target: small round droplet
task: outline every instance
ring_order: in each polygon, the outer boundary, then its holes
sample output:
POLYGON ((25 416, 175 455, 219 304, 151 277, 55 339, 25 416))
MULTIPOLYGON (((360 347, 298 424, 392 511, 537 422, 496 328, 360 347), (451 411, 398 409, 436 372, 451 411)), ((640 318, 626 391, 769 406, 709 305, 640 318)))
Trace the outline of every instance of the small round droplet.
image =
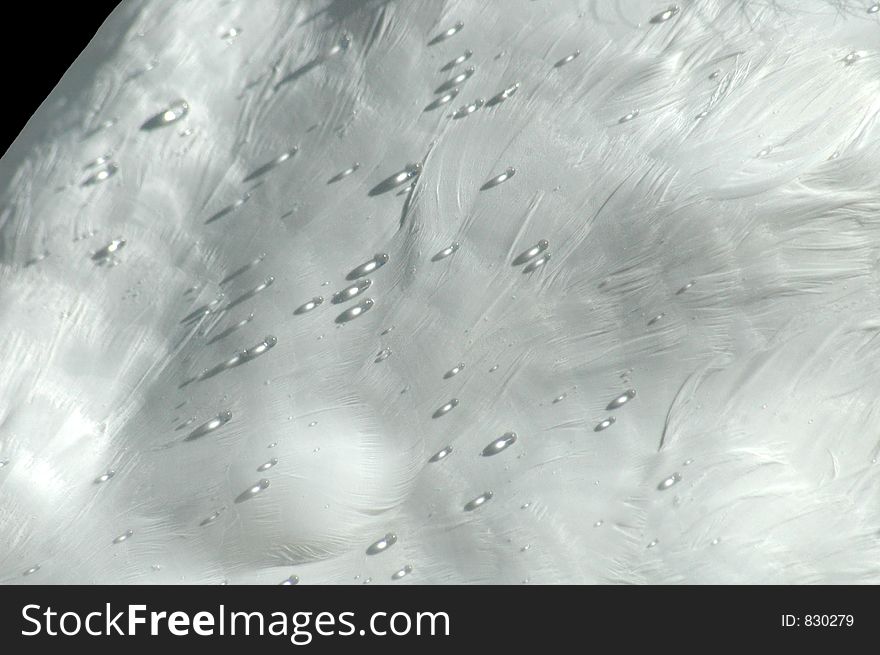
POLYGON ((494 494, 490 491, 487 491, 466 503, 463 509, 467 512, 473 511, 480 507, 490 500, 491 500, 494 494))
POLYGON ((448 402, 440 407, 433 413, 432 418, 436 419, 442 417, 456 407, 459 403, 458 399, 453 398, 448 402))
POLYGON ((384 537, 371 544, 366 550, 366 555, 375 555, 383 552, 392 546, 397 542, 397 536, 393 533, 387 533, 384 537))
POLYGON ((618 409, 636 397, 636 391, 631 388, 614 399, 607 405, 606 410, 611 411, 618 409))
POLYGON ((253 498, 268 488, 270 484, 268 479, 261 479, 261 480, 247 489, 236 497, 234 502, 237 504, 244 502, 253 498))
POLYGON ((514 444, 517 439, 516 433, 511 431, 504 434, 491 442, 482 450, 481 455, 485 457, 493 456, 502 452, 514 444))
POLYGON ((676 484, 682 480, 680 473, 675 473, 663 480, 658 484, 657 489, 661 491, 668 489, 676 484))
POLYGON ((412 565, 407 565, 395 572, 390 578, 395 581, 399 580, 412 573, 413 569, 412 565))
POLYGON ((594 431, 596 432, 600 432, 605 430, 612 426, 616 420, 613 416, 605 419, 595 426, 594 431))
POLYGON ((451 446, 447 446, 436 453, 427 461, 430 463, 435 463, 445 459, 453 452, 453 447, 451 446))

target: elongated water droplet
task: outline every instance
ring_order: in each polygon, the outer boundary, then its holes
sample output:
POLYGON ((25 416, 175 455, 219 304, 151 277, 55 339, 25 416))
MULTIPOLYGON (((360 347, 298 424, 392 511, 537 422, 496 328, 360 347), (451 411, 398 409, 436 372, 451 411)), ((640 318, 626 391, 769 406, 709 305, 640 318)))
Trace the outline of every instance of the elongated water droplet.
POLYGON ((436 419, 443 416, 449 412, 456 407, 459 403, 458 399, 453 398, 448 402, 440 407, 433 413, 432 418, 436 419))
POLYGON ((868 8, 867 11, 868 14, 874 14, 880 12, 880 3, 875 3, 868 8))
POLYGON ((649 327, 654 325, 662 319, 664 318, 665 314, 666 313, 660 313, 655 316, 649 320, 647 324, 649 327))
POLYGON ((428 45, 434 45, 450 38, 462 30, 465 24, 461 21, 457 21, 454 25, 438 34, 429 41, 428 45))
MULTIPOLYGON (((371 287, 372 283, 371 279, 364 279, 337 292, 333 296, 331 300, 332 304, 338 304, 346 302, 356 297, 364 292, 371 287)), ((373 270, 378 267, 377 265, 373 270)))
POLYGON ((388 358, 392 353, 391 348, 386 347, 381 350, 378 354, 374 361, 377 363, 381 362, 388 358))
POLYGON ((92 186, 105 181, 116 174, 118 172, 119 168, 117 164, 111 162, 92 174, 82 182, 82 186, 92 186))
POLYGON ((695 281, 690 281, 682 287, 676 292, 676 295, 680 295, 684 293, 690 289, 695 285, 695 281))
POLYGON ((554 68, 561 68, 575 59, 581 54, 579 49, 557 61, 554 65, 554 68))
POLYGON ((487 181, 481 188, 481 190, 487 190, 495 187, 505 182, 515 175, 516 169, 512 167, 508 167, 505 172, 494 177, 487 181))
POLYGON ((269 276, 261 283, 252 289, 246 292, 229 302, 225 309, 228 310, 233 308, 246 301, 251 299, 268 288, 273 284, 275 279, 273 276, 269 276))
POLYGON ((237 496, 234 502, 237 504, 244 502, 253 498, 267 489, 271 483, 266 479, 262 479, 237 496))
POLYGON ((90 258, 99 265, 114 264, 116 260, 115 255, 126 245, 126 241, 123 239, 115 239, 111 241, 104 247, 94 253, 90 258))
POLYGON ((471 66, 442 84, 435 90, 435 94, 443 94, 454 88, 458 87, 475 74, 475 67, 471 66))
POLYGON ((473 54, 471 50, 467 49, 463 53, 443 66, 439 69, 443 72, 449 71, 456 66, 459 65, 469 59, 473 54))
POLYGON ((619 123, 621 124, 629 122, 639 116, 639 110, 633 110, 620 118, 619 123))
POLYGON ((222 514, 222 509, 214 512, 209 516, 200 522, 200 527, 204 527, 209 525, 215 522, 222 514))
POLYGON ((460 89, 456 87, 449 90, 445 93, 434 100, 425 107, 423 111, 427 112, 435 110, 448 103, 458 96, 460 89))
POLYGON ((614 424, 616 420, 614 417, 608 417, 595 426, 594 431, 599 432, 606 430, 614 424))
POLYGON ((299 584, 300 578, 296 575, 292 575, 280 583, 280 586, 291 586, 299 584))
POLYGON ((96 478, 94 481, 95 484, 101 484, 107 482, 115 476, 115 471, 111 469, 96 478))
POLYGON ((435 463, 445 459, 453 452, 453 447, 451 446, 447 446, 436 453, 427 461, 430 463, 435 463))
POLYGON ((522 252, 513 259, 512 266, 518 266, 527 263, 545 251, 546 251, 549 246, 549 241, 542 239, 533 246, 522 252))
POLYGON ((27 577, 31 575, 32 575, 40 570, 40 565, 34 565, 23 572, 23 577, 27 577))
POLYGON ((459 242, 454 242, 449 246, 440 251, 433 256, 431 260, 433 262, 437 262, 447 258, 459 250, 460 246, 459 242))
POLYGON ((412 181, 422 173, 422 165, 419 163, 410 163, 402 170, 390 176, 378 184, 369 191, 368 195, 372 197, 386 193, 407 183, 412 181))
POLYGON ((278 462, 278 458, 272 458, 256 468, 257 472, 263 472, 275 466, 278 462))
POLYGON ((669 8, 651 18, 650 21, 653 24, 658 24, 666 22, 679 13, 680 9, 677 5, 671 5, 669 8))
POLYGON ((657 487, 658 490, 665 490, 671 487, 681 481, 681 476, 678 472, 673 474, 660 482, 657 487))
POLYGON ((461 119, 473 113, 485 105, 485 101, 482 99, 478 99, 471 103, 463 106, 453 113, 453 119, 461 119))
POLYGON ((524 266, 522 270, 523 274, 528 274, 533 272, 547 263, 551 258, 551 254, 548 252, 545 253, 533 259, 524 266))
POLYGON ((516 442, 517 438, 516 433, 511 431, 505 433, 500 437, 489 443, 482 451, 481 455, 487 457, 496 455, 504 451, 516 442))
POLYGON ((365 276, 374 272, 389 262, 389 255, 385 253, 375 254, 373 258, 354 268, 347 274, 346 279, 353 280, 365 276))
POLYGON ((397 542, 397 536, 393 533, 387 533, 384 537, 371 544, 366 550, 366 555, 375 555, 383 552, 392 546, 397 542))
POLYGON ((449 379, 457 374, 465 367, 465 363, 460 363, 445 373, 443 377, 445 379, 449 379))
POLYGON ((133 531, 129 529, 122 534, 113 539, 113 544, 118 544, 123 542, 127 540, 133 536, 133 531))
POLYGON ((141 127, 141 130, 150 131, 173 124, 186 116, 189 111, 189 106, 187 102, 183 100, 178 100, 146 121, 141 127))
POLYGON ((394 573, 391 577, 392 580, 399 580, 412 573, 413 569, 412 565, 406 565, 401 569, 394 573))
POLYGON ((369 298, 339 314, 335 320, 336 323, 341 324, 348 322, 360 316, 373 307, 374 303, 372 299, 369 298))
POLYGON ((620 395, 614 399, 607 405, 606 410, 609 411, 615 410, 619 408, 631 400, 637 395, 634 389, 630 389, 620 395))
POLYGON ((464 511, 469 512, 474 510, 480 507, 487 502, 492 499, 493 495, 494 495, 492 491, 487 491, 466 503, 464 506, 464 511))
POLYGON ((520 82, 517 82, 492 97, 487 101, 485 106, 488 108, 493 107, 500 104, 515 94, 520 86, 520 82))
POLYGON ((323 303, 324 299, 322 296, 315 296, 310 300, 303 304, 298 307, 294 312, 295 315, 301 315, 311 311, 323 303))
POLYGON ((344 170, 330 178, 327 182, 328 185, 338 182, 352 174, 360 168, 360 163, 355 162, 352 166, 344 170))
POLYGON ((256 179, 268 173, 283 163, 287 161, 297 153, 299 149, 298 146, 294 146, 294 147, 262 165, 247 175, 243 180, 245 183, 256 179))

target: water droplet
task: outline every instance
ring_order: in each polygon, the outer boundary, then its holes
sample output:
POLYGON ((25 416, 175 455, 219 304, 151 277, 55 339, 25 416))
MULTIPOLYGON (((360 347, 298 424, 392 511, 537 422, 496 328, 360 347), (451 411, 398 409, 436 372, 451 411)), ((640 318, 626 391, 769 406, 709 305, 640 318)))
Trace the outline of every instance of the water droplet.
POLYGON ((606 410, 611 411, 615 410, 619 408, 631 400, 636 396, 635 390, 631 389, 625 392, 614 399, 607 405, 606 410))
POLYGON ((366 555, 375 555, 383 552, 392 546, 397 542, 397 536, 393 533, 387 533, 383 538, 378 540, 369 546, 366 550, 366 555))
POLYGON ((360 168, 360 163, 355 162, 352 166, 344 170, 330 178, 327 182, 328 185, 338 182, 347 177, 356 171, 360 168))
POLYGON ((449 412, 456 407, 460 402, 454 398, 439 408, 433 413, 432 418, 436 419, 443 416, 449 412))
POLYGON ((453 242, 451 245, 445 248, 434 255, 431 260, 433 262, 437 262, 442 260, 450 256, 459 250, 460 246, 459 242, 453 242))
POLYGON ((680 295, 684 293, 690 289, 695 285, 695 281, 690 281, 682 287, 676 292, 676 295, 680 295))
POLYGON ((493 366, 489 369, 489 373, 497 371, 499 367, 497 364, 493 366))
POLYGON ((88 177, 82 182, 82 186, 92 186, 105 181, 116 174, 119 169, 117 164, 111 162, 101 168, 88 177))
POLYGON ((518 266, 526 263, 532 260, 546 250, 549 246, 549 241, 542 239, 533 246, 517 255, 514 259, 512 263, 513 266, 518 266))
POLYGON ((115 239, 111 241, 104 247, 94 253, 90 258, 99 265, 115 265, 117 262, 116 257, 116 253, 126 245, 126 241, 122 239, 115 239))
POLYGON ((511 431, 505 433, 500 437, 491 442, 482 450, 481 455, 487 457, 498 454, 505 450, 516 442, 517 438, 516 433, 511 431))
POLYGON ((218 414, 209 421, 203 423, 189 434, 183 441, 194 441, 210 433, 228 423, 232 418, 232 412, 227 410, 218 414))
POLYGON ((444 379, 449 379, 457 374, 465 367, 465 363, 460 363, 445 373, 443 376, 444 379))
POLYGON ((422 166, 420 163, 410 163, 402 170, 390 176, 371 189, 368 193, 369 196, 376 196, 387 192, 407 183, 412 181, 421 174, 422 166))
POLYGON ((427 112, 435 110, 451 101, 458 96, 460 89, 456 87, 451 89, 439 97, 434 100, 425 107, 423 111, 427 112))
POLYGON ((716 537, 711 541, 711 545, 714 546, 720 544, 721 540, 721 539, 716 537))
POLYGON ((256 468, 257 472, 263 472, 275 466, 278 462, 278 458, 272 458, 258 467, 256 468))
POLYGON ((428 45, 434 45, 446 40, 456 34, 463 29, 464 25, 463 21, 458 21, 451 27, 442 32, 429 41, 428 45))
POLYGON ((373 258, 354 268, 347 274, 346 279, 350 280, 354 280, 372 273, 374 272, 386 264, 389 260, 389 254, 381 253, 375 255, 373 258))
POLYGON ((374 361, 377 363, 381 362, 388 358, 392 353, 391 348, 386 347, 381 350, 374 361))
POLYGON ((675 473, 663 480, 658 484, 657 489, 661 491, 668 489, 676 484, 682 480, 680 473, 675 473))
POLYGON ((872 14, 880 12, 880 3, 875 3, 868 8, 867 11, 868 14, 872 14))
POLYGON ((480 507, 491 499, 494 495, 492 491, 487 491, 473 499, 464 505, 464 511, 469 512, 474 510, 480 507))
POLYGON ((115 470, 109 470, 101 475, 97 477, 94 481, 95 484, 101 484, 107 482, 115 476, 115 470))
POLYGON ((242 32, 241 28, 233 27, 221 34, 220 39, 230 41, 236 38, 242 32))
POLYGON ((189 111, 189 106, 187 102, 183 100, 178 100, 146 121, 141 127, 142 130, 151 131, 174 123, 185 117, 189 111))
POLYGON ((561 402, 566 399, 567 395, 568 394, 564 393, 553 399, 552 404, 557 404, 561 402))
POLYGON ((291 586, 296 585, 300 582, 300 578, 296 575, 292 575, 280 583, 280 586, 291 586))
POLYGON ((475 68, 471 66, 442 84, 435 90, 435 94, 444 94, 457 87, 472 77, 475 72, 475 68))
POLYGON ((488 100, 485 105, 487 108, 495 106, 503 102, 515 94, 521 84, 518 82, 500 92, 488 100))
POLYGON ((261 283, 252 289, 246 292, 229 302, 229 304, 224 308, 227 310, 231 309, 248 300, 254 297, 272 285, 275 279, 273 276, 269 276, 261 283))
POLYGON ((341 313, 335 320, 336 323, 340 324, 348 322, 358 317, 373 307, 374 301, 369 298, 341 313))
POLYGON ((597 520, 593 525, 594 529, 595 528, 601 527, 604 523, 604 521, 602 520, 597 520))
POLYGON ((297 153, 299 149, 298 146, 294 146, 294 147, 262 165, 247 175, 243 180, 245 183, 261 177, 283 163, 287 161, 297 153))
POLYGON ((545 264, 550 260, 551 254, 548 252, 532 260, 527 264, 523 268, 523 274, 532 273, 545 264))
POLYGON ((470 58, 473 54, 471 50, 467 49, 463 53, 443 66, 440 70, 445 72, 450 70, 456 66, 461 64, 470 58))
POLYGON ((505 172, 490 179, 481 188, 481 190, 487 190, 495 187, 505 182, 515 175, 516 169, 512 167, 508 167, 505 172))
POLYGON ((428 461, 430 463, 435 463, 440 461, 448 457, 453 451, 453 447, 450 445, 444 448, 433 455, 428 461))
POLYGON ((485 105, 485 101, 482 99, 478 99, 471 103, 463 106, 453 113, 452 117, 457 120, 465 117, 473 113, 485 105))
POLYGON ((129 529, 122 534, 113 539, 113 544, 118 544, 123 542, 127 540, 133 536, 133 531, 129 529))
MULTIPOLYGON (((371 279, 364 279, 337 292, 333 296, 331 300, 332 304, 338 304, 346 302, 356 297, 371 287, 372 283, 371 279)), ((378 267, 377 265, 373 270, 378 267)))
POLYGON ((647 324, 649 327, 652 326, 661 320, 665 315, 665 313, 660 313, 649 320, 647 324))
POLYGON ((406 565, 401 569, 395 572, 391 577, 392 580, 399 580, 408 575, 412 573, 413 569, 412 565, 406 565))
POLYGON ((639 110, 633 110, 620 118, 618 122, 621 124, 629 122, 639 116, 639 110))
POLYGON ((318 422, 316 421, 311 421, 308 425, 308 427, 314 427, 318 425, 318 422))
POLYGON ((268 488, 270 484, 269 480, 265 479, 261 479, 254 485, 253 485, 237 496, 234 502, 237 504, 244 502, 253 498, 268 488))
POLYGON ((669 8, 651 18, 650 21, 653 24, 658 24, 666 22, 679 13, 680 9, 677 5, 671 5, 669 8))
POLYGON ((565 65, 569 63, 575 59, 581 54, 579 49, 561 59, 554 64, 554 68, 560 68, 565 65))
POLYGON ((212 513, 211 515, 200 522, 200 527, 204 527, 213 523, 221 516, 223 510, 219 510, 212 513))
POLYGON ((298 307, 294 312, 295 315, 301 315, 311 311, 323 303, 324 299, 322 296, 315 296, 310 300, 303 304, 298 307))
POLYGON ((861 57, 861 53, 854 51, 846 55, 843 59, 843 63, 848 66, 855 64, 861 57))
POLYGON ((607 418, 595 426, 594 431, 596 432, 600 432, 605 430, 612 426, 616 420, 613 416, 607 418))
POLYGON ((651 549, 657 546, 659 542, 657 539, 655 539, 651 541, 647 546, 648 549, 651 549))
POLYGON ((229 336, 251 322, 254 318, 255 314, 251 313, 245 318, 231 325, 213 337, 207 342, 209 345, 217 342, 229 336))

